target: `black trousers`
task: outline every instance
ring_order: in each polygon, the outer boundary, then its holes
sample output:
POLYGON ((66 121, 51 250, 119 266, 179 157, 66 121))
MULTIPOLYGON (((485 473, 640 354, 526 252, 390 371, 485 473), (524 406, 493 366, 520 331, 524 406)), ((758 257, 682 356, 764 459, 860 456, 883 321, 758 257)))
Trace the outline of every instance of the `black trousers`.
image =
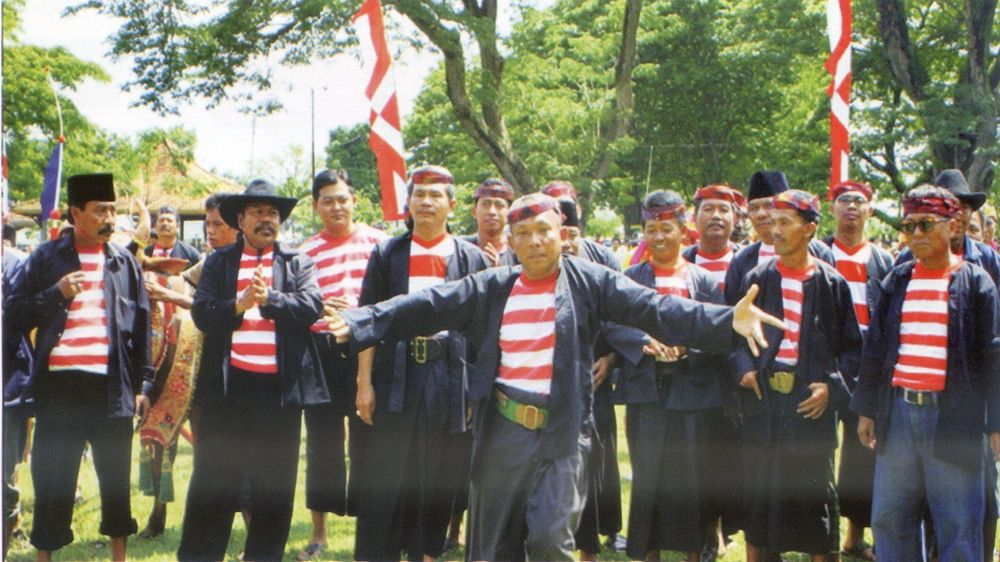
POLYGON ((47 385, 46 395, 38 397, 31 466, 35 497, 34 519, 30 542, 39 550, 53 551, 71 543, 74 537, 71 526, 76 489, 82 454, 86 444, 90 443, 101 496, 101 516, 100 533, 115 538, 134 534, 138 527, 131 515, 130 496, 130 482, 132 427, 130 418, 109 418, 107 381, 104 377, 78 372, 64 372, 48 375, 54 379, 58 377, 58 384, 47 385))
POLYGON ((240 508, 240 496, 244 481, 248 482, 253 516, 248 530, 245 548, 245 560, 261 561, 281 560, 290 529, 297 471, 301 421, 301 409, 280 407, 277 376, 242 372, 232 369, 230 393, 225 403, 204 406, 200 414, 194 453, 194 468, 189 487, 181 537, 177 558, 183 561, 215 561, 224 559, 230 536, 234 514, 240 508))
POLYGON ((309 510, 354 516, 357 512, 357 478, 348 478, 348 456, 353 469, 362 452, 359 443, 361 421, 355 414, 355 407, 357 364, 356 356, 348 355, 346 345, 330 345, 324 336, 318 340, 324 372, 331 395, 331 403, 304 408, 304 415, 306 430, 306 505, 309 510), (349 438, 345 428, 345 419, 349 428, 349 438), (347 453, 345 458, 345 440, 347 453))
POLYGON ((588 489, 587 500, 575 538, 577 548, 586 552, 596 553, 600 551, 600 535, 615 535, 622 527, 621 489, 620 476, 617 459, 617 422, 609 384, 604 384, 594 392, 593 408, 597 437, 587 458, 588 489))
POLYGON ((838 411, 843 421, 843 436, 841 444, 841 458, 838 470, 837 487, 840 506, 840 514, 861 527, 871 527, 872 500, 876 452, 861 445, 857 435, 858 416, 845 407, 838 411))
MULTIPOLYGON (((575 547, 574 535, 579 525, 587 494, 586 458, 591 448, 591 437, 580 433, 578 452, 567 457, 546 458, 539 432, 528 430, 502 417, 491 397, 482 433, 474 437, 485 441, 479 446, 482 458, 475 462, 470 490, 469 521, 467 532, 467 560, 478 561, 573 560, 575 547)), ((527 394, 505 388, 504 392, 520 402, 544 407, 544 400, 532 400, 527 394)))
POLYGON ((420 560, 424 554, 438 558, 443 552, 456 486, 456 472, 450 464, 453 458, 448 452, 455 437, 448 432, 438 415, 429 411, 428 403, 434 400, 426 394, 433 389, 414 381, 430 379, 433 369, 448 369, 445 361, 436 361, 416 366, 411 362, 402 412, 388 412, 388 388, 376 388, 376 405, 372 427, 364 432, 363 477, 358 486, 360 497, 355 538, 355 560, 400 560, 400 553, 405 551, 410 560, 420 560))

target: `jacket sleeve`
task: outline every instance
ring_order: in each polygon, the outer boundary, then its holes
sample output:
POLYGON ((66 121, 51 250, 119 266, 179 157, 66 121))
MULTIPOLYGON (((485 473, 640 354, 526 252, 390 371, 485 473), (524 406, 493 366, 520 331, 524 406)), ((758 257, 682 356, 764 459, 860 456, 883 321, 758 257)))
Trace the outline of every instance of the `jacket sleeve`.
POLYGON ((605 322, 602 327, 602 335, 611 349, 617 353, 629 363, 634 366, 638 365, 645 356, 642 349, 648 341, 648 337, 642 330, 612 322, 605 322))
POLYGON ((742 257, 742 251, 737 253, 727 269, 725 279, 724 300, 727 305, 734 305, 739 299, 743 289, 743 278, 747 272, 744 266, 745 257, 742 257))
POLYGON ((50 285, 45 280, 44 254, 48 247, 44 247, 32 253, 18 270, 11 283, 11 292, 6 297, 4 303, 4 316, 11 319, 17 330, 26 333, 52 317, 60 310, 69 306, 70 300, 65 298, 57 287, 58 281, 50 285))
POLYGON ((236 314, 235 304, 237 296, 225 294, 225 277, 226 255, 216 252, 207 259, 203 268, 201 278, 193 299, 191 314, 196 326, 201 330, 207 333, 227 333, 238 329, 244 319, 242 314, 236 314))
POLYGON ((300 254, 293 256, 286 266, 286 274, 294 277, 294 290, 290 292, 283 292, 272 289, 268 289, 268 304, 260 308, 261 316, 268 319, 295 324, 307 327, 314 323, 323 313, 322 294, 318 284, 314 262, 306 255, 300 254))
POLYGON ((891 300, 886 288, 893 282, 895 276, 891 274, 879 284, 876 301, 872 305, 869 326, 864 339, 855 385, 852 395, 850 407, 856 414, 875 419, 878 411, 878 388, 879 378, 883 369, 882 362, 885 356, 885 340, 883 323, 886 317, 891 300))
MULTIPOLYGON (((731 374, 733 383, 738 385, 745 373, 758 370, 758 361, 752 354, 746 341, 741 338, 736 344, 731 357, 731 364, 732 370, 731 374)), ((756 283, 760 286, 760 279, 755 275, 744 275, 740 281, 738 294, 743 295, 752 284, 756 283)), ((758 293, 758 299, 762 294, 758 293)))
POLYGON ((389 258, 387 243, 380 243, 375 246, 370 254, 359 298, 359 306, 375 304, 386 299, 389 291, 387 277, 384 271, 389 258))
POLYGON ((979 341, 974 349, 980 349, 984 350, 982 357, 984 364, 979 366, 980 372, 984 374, 987 378, 985 387, 987 392, 987 428, 990 433, 1000 432, 1000 300, 996 286, 987 278, 988 274, 979 277, 983 280, 978 285, 975 292, 976 301, 973 309, 978 325, 977 329, 979 341))
POLYGON ((142 383, 141 394, 148 395, 154 387, 156 372, 153 366, 151 354, 151 304, 142 275, 141 269, 137 261, 130 253, 125 256, 129 263, 129 268, 132 279, 130 281, 137 289, 135 324, 133 328, 133 338, 135 344, 132 351, 132 365, 139 366, 142 383))
POLYGON ((837 364, 840 374, 849 388, 853 388, 857 375, 863 341, 854 310, 853 302, 847 282, 842 281, 837 285, 838 307, 840 326, 838 331, 840 336, 837 344, 837 364))
POLYGON ((653 290, 638 284, 619 273, 603 268, 598 271, 596 279, 601 318, 640 329, 660 341, 695 348, 729 350, 732 344, 732 308, 700 303, 689 299, 660 295, 653 290))
POLYGON ((352 353, 372 346, 387 335, 397 340, 409 339, 418 336, 427 336, 443 330, 454 330, 463 331, 472 321, 481 302, 485 302, 485 290, 480 282, 482 272, 409 294, 402 295, 371 305, 340 311, 341 315, 350 328, 352 353))

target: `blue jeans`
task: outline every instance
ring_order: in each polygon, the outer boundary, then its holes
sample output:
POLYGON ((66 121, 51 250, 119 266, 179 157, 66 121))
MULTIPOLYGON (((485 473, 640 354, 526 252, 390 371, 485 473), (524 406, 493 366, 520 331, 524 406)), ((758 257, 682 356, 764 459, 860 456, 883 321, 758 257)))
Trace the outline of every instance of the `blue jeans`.
POLYGON ((933 445, 939 410, 937 406, 919 406, 910 404, 897 397, 894 402, 887 433, 876 460, 873 501, 872 526, 879 562, 909 562, 922 560, 920 527, 923 504, 928 504, 933 521, 941 562, 960 561, 970 562, 982 560, 984 503, 983 465, 971 470, 933 456, 933 445))

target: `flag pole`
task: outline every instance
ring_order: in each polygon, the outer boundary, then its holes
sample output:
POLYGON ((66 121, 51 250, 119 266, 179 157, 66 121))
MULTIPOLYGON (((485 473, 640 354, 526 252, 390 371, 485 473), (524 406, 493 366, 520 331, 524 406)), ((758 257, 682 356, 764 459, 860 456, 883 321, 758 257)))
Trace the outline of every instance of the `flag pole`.
POLYGON ((64 132, 64 122, 61 107, 61 103, 58 96, 58 87, 52 76, 50 67, 46 66, 45 71, 47 82, 51 89, 54 97, 59 126, 56 146, 44 171, 43 189, 40 199, 41 212, 39 217, 40 231, 40 241, 44 242, 48 238, 54 238, 56 233, 47 233, 46 224, 50 216, 55 219, 59 216, 58 212, 59 196, 62 177, 63 146, 65 141, 64 132))

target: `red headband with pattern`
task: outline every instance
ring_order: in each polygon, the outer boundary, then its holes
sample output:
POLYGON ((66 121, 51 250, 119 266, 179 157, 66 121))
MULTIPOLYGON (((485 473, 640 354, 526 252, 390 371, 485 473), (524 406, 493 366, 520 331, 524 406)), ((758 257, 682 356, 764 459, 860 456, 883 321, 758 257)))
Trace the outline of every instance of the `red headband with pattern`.
POLYGON ((772 200, 774 209, 789 209, 798 211, 807 221, 814 222, 818 222, 820 215, 820 204, 819 199, 816 195, 800 190, 788 190, 778 194, 772 200))
POLYGON ((509 202, 513 201, 514 197, 513 191, 508 185, 501 183, 490 183, 488 184, 483 184, 478 187, 474 195, 474 199, 478 200, 484 197, 490 197, 503 199, 509 202))
POLYGON ((868 185, 861 182, 845 181, 837 184, 832 187, 829 192, 829 200, 834 201, 842 194, 850 192, 859 192, 870 202, 873 196, 873 189, 868 185))
POLYGON ((507 217, 508 223, 512 225, 516 223, 533 217, 548 211, 554 211, 561 216, 558 203, 555 199, 546 196, 534 200, 528 203, 520 204, 515 203, 508 213, 507 217))
POLYGON ((577 192, 571 183, 561 180, 557 180, 548 183, 542 188, 541 193, 557 199, 564 197, 568 197, 576 201, 577 199, 577 192))
POLYGON ((656 205, 642 208, 642 218, 647 221, 656 220, 658 221, 680 219, 684 221, 686 209, 683 203, 678 204, 656 205))
POLYGON ((455 183, 452 174, 446 168, 439 166, 424 166, 413 171, 410 179, 411 185, 453 184, 455 183))
POLYGON ((694 198, 696 205, 703 200, 714 199, 727 201, 739 208, 745 208, 746 204, 746 200, 742 193, 730 187, 723 185, 710 185, 698 189, 694 198))
POLYGON ((904 198, 903 203, 903 207, 904 215, 917 214, 935 214, 944 217, 952 217, 962 208, 956 199, 934 195, 930 196, 904 198))

